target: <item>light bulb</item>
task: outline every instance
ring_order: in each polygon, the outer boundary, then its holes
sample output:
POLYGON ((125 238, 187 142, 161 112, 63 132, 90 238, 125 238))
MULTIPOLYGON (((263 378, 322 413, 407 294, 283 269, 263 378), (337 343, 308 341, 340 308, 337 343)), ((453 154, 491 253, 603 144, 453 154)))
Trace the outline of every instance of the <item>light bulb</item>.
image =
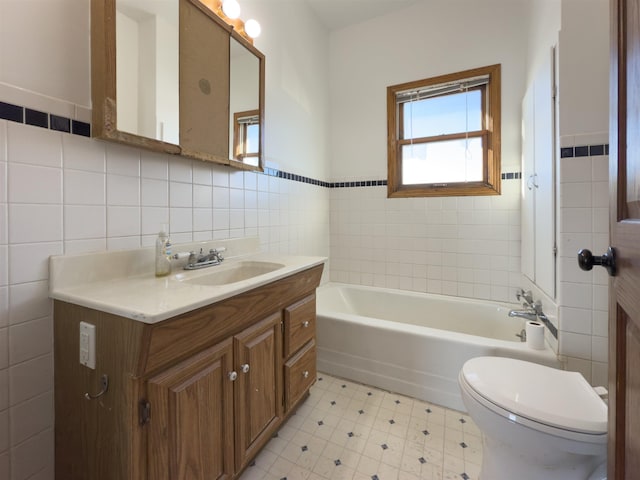
POLYGON ((240 14, 240 6, 237 0, 224 0, 222 4, 222 8, 223 12, 227 17, 231 19, 235 19, 239 18, 240 14))
POLYGON ((244 29, 247 35, 252 38, 256 38, 260 35, 261 31, 261 29, 260 25, 257 21, 253 19, 250 19, 245 22, 244 29))

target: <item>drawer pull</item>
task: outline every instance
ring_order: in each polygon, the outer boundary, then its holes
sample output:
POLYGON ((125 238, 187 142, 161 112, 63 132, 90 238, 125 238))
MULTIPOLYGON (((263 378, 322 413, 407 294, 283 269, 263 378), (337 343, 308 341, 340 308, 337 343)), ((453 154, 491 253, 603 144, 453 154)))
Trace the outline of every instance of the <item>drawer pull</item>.
POLYGON ((245 374, 249 372, 250 368, 249 364, 244 364, 240 366, 243 373, 245 373, 245 374))
POLYGON ((309 326, 309 321, 305 321, 302 323, 302 327, 304 328, 308 328, 309 326))
POLYGON ((233 371, 232 371, 228 373, 228 377, 230 381, 234 381, 236 380, 238 375, 237 372, 233 371))
POLYGON ((304 371, 302 374, 305 379, 309 377, 309 371, 304 371))

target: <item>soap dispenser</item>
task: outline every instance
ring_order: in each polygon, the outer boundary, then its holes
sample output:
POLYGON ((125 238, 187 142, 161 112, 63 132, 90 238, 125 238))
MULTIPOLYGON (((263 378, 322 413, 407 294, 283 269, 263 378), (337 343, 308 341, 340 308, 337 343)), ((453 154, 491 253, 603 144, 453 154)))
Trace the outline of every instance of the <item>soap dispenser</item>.
POLYGON ((155 265, 155 275, 159 277, 168 276, 171 272, 171 245, 168 233, 168 225, 163 224, 156 240, 155 265))

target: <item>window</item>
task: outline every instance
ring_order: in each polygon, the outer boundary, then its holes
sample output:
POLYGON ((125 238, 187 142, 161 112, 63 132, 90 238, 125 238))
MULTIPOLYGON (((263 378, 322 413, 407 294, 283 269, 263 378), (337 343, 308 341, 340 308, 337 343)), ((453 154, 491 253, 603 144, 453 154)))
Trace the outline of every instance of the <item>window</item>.
POLYGON ((260 154, 259 149, 259 137, 260 133, 259 122, 259 111, 256 110, 234 113, 234 158, 248 164, 257 166, 260 154))
POLYGON ((478 195, 500 195, 500 65, 489 66, 393 86, 387 87, 388 117, 388 197, 398 197, 478 195))

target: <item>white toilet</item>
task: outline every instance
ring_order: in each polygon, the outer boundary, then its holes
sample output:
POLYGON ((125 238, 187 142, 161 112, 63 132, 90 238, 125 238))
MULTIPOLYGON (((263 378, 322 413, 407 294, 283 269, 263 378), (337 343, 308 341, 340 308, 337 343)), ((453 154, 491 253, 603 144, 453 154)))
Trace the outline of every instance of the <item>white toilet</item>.
POLYGON ((481 430, 483 438, 483 456, 480 480, 601 480, 606 457, 607 439, 607 406, 581 374, 552 368, 520 360, 497 357, 477 357, 466 362, 460 371, 459 380, 463 401, 470 416, 481 430))

